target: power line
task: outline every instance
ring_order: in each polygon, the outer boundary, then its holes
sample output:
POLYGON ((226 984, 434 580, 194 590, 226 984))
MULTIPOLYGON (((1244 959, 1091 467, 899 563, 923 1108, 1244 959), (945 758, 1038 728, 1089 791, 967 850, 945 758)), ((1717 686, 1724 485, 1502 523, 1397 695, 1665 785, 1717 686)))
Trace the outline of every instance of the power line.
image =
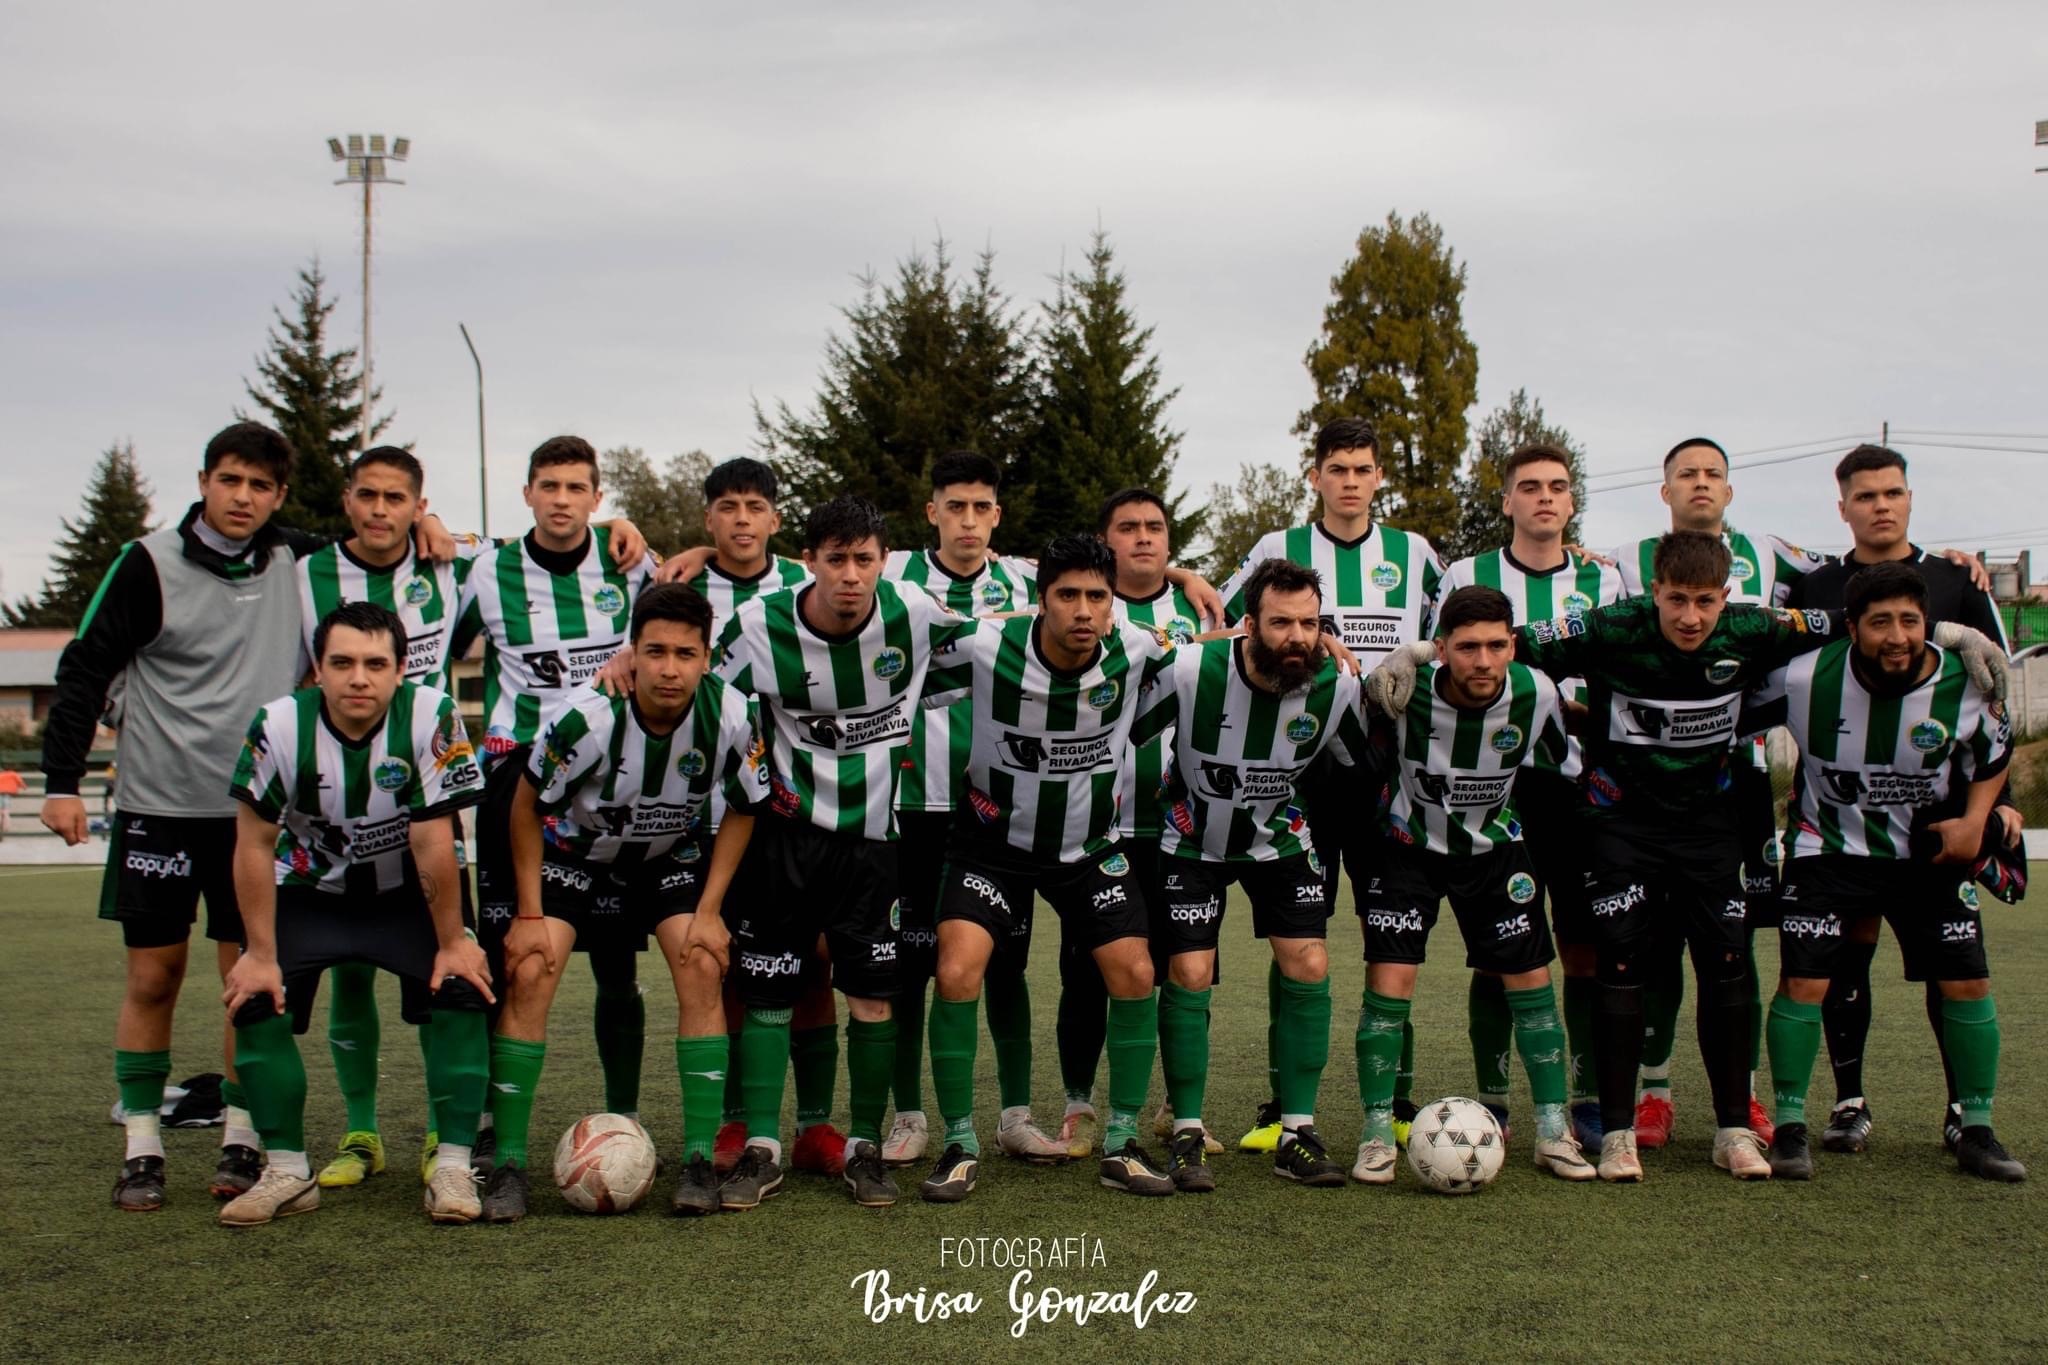
MULTIPOLYGON (((1837 447, 1830 445, 1824 448, 1769 459, 1751 460, 1732 467, 1731 472, 1795 462, 1834 454, 1837 447)), ((1656 486, 1665 480, 1661 471, 1654 475, 1616 483, 1603 484, 1597 487, 1589 487, 1588 493, 1604 493, 1637 487, 1656 486)), ((1595 476, 1588 475, 1589 482, 1595 476)))
POLYGON ((2048 454, 2048 447, 2030 447, 1987 445, 1967 443, 1915 440, 1897 440, 1895 444, 1911 448, 1928 448, 1948 450, 1986 451, 1995 453, 2048 454))
POLYGON ((1930 429, 1911 429, 1893 426, 1892 430, 1895 435, 1956 437, 2016 440, 2048 440, 2048 433, 2028 433, 1938 430, 1930 429))
MULTIPOLYGON (((1818 438, 1735 452, 1730 454, 1731 463, 1735 460, 1816 446, 1833 448, 1843 442, 1868 440, 1868 433, 1849 433, 1823 438, 1818 438)), ((1664 466, 1662 460, 1656 463, 1594 472, 1590 470, 1586 476, 1589 480, 1656 471, 1660 479, 1664 466)))

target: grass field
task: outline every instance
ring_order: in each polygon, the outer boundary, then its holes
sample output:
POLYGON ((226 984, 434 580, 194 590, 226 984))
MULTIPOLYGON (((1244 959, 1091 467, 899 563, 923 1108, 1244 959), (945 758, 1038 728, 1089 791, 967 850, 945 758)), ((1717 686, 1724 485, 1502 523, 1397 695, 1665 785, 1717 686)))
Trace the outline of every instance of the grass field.
MULTIPOLYGON (((1710 1118, 1696 1053, 1682 1045, 1676 1081, 1680 1134, 1638 1187, 1569 1187, 1527 1166, 1528 1097, 1517 1094, 1515 1156, 1498 1184, 1474 1198, 1432 1197, 1407 1178, 1391 1190, 1310 1191, 1282 1183, 1255 1157, 1223 1157, 1215 1195, 1140 1201, 1099 1189, 1091 1165, 1038 1171, 992 1161, 969 1204, 861 1212, 835 1183, 794 1176, 781 1197, 753 1213, 693 1222, 666 1217, 666 1187, 639 1213, 611 1220, 577 1216, 540 1188, 534 1215, 515 1227, 431 1228, 411 1167, 422 1111, 420 1060, 385 981, 385 1127, 394 1169, 355 1191, 330 1193, 318 1214, 239 1234, 217 1228, 204 1186, 218 1132, 168 1133, 172 1203, 158 1216, 121 1216, 107 1205, 121 1139, 109 1122, 111 1024, 121 976, 116 931, 92 919, 94 872, 0 869, 0 1086, 12 1115, 0 1151, 0 1357, 48 1359, 638 1359, 683 1352, 755 1359, 1073 1354, 1102 1348, 1206 1359, 2035 1359, 2048 1356, 2043 1124, 2048 1118, 2048 924, 2026 908, 1987 911, 2005 1038, 1999 1130, 2042 1179, 2002 1188, 1959 1177, 1937 1142, 1941 1079, 1916 990, 1900 983, 1889 937, 1880 955, 1869 1077, 1879 1124, 1871 1154, 1826 1158, 1813 1185, 1741 1185, 1709 1167, 1710 1118), (942 1237, 1099 1238, 1104 1265, 1038 1270, 1032 1283, 1069 1291, 1134 1290, 1148 1273, 1199 1300, 1187 1316, 1036 1323, 1013 1339, 1009 1269, 941 1266, 942 1237), (853 1278, 887 1269, 894 1287, 980 1295, 980 1311, 943 1322, 868 1321, 853 1278)), ((1225 981, 1217 996, 1211 1122, 1234 1140, 1263 1090, 1264 960, 1241 906, 1226 920, 1225 981)), ((1447 915, 1418 1003, 1419 1096, 1469 1091, 1461 960, 1447 915)), ((590 985, 578 966, 560 1006, 535 1122, 536 1149, 602 1098, 589 1024, 590 985)), ((1355 920, 1335 919, 1337 1026, 1320 1125, 1343 1153, 1356 1141, 1359 1115, 1349 1037, 1362 981, 1355 920)), ((210 965, 190 982, 173 1055, 173 1078, 217 1067, 218 1015, 210 965)), ((681 1136, 673 1064, 652 995, 643 1113, 666 1150, 681 1136)), ((1051 933, 1039 936, 1037 1085, 1042 1119, 1058 1114, 1051 933)), ((308 1138, 322 1151, 340 1136, 341 1112, 319 1027, 304 1041, 313 1083, 308 1138)), ((991 1055, 984 1041, 982 1093, 993 1104, 991 1055)), ((1823 1074, 1814 1087, 1821 1113, 1833 1090, 1823 1074)))

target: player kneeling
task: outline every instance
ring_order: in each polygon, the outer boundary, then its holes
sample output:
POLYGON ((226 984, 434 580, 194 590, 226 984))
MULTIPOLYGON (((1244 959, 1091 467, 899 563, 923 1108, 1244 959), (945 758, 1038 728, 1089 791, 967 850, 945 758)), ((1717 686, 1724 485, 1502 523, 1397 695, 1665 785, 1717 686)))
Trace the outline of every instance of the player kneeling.
POLYGON ((1514 615, 1511 600, 1494 588, 1470 585, 1450 593, 1439 615, 1435 662, 1419 671, 1412 698, 1397 721, 1371 712, 1374 764, 1391 770, 1391 802, 1383 823, 1377 875, 1360 910, 1368 979, 1355 1043, 1366 1131, 1351 1175, 1363 1184, 1389 1184, 1395 1179, 1394 1083, 1417 976, 1442 899, 1448 897, 1466 943, 1468 967, 1501 979, 1536 1106, 1535 1165, 1569 1181, 1592 1180, 1596 1174, 1572 1133, 1566 1101, 1565 1039, 1548 965, 1553 953, 1534 872, 1512 804, 1516 774, 1524 768, 1574 776, 1556 688, 1547 678, 1515 662, 1514 615))
POLYGON ((264 706, 250 727, 230 790, 239 803, 234 875, 247 933, 247 949, 227 975, 224 999, 234 1025, 236 1066, 270 1162, 253 1187, 221 1208, 223 1226, 252 1226, 319 1207, 304 1136, 305 1067, 293 1035, 306 1032, 321 973, 347 963, 366 963, 400 976, 404 1019, 425 1026, 428 1081, 441 1147, 424 1199, 434 1222, 471 1222, 481 1212, 468 1165, 488 1075, 485 1005, 493 1000, 484 954, 462 926, 451 812, 482 799, 482 774, 451 697, 437 689, 401 682, 407 641, 402 621, 385 607, 358 601, 331 612, 314 632, 315 684, 264 706))
POLYGON ((546 719, 512 807, 511 835, 519 909, 505 939, 508 982, 491 1054, 498 1157, 483 1200, 486 1220, 507 1223, 525 1216, 528 1197, 528 1135, 535 1091, 545 1056, 546 1019, 569 954, 582 936, 611 948, 630 947, 651 929, 671 970, 680 1011, 676 1052, 683 1108, 684 1161, 671 1205, 676 1213, 706 1214, 719 1208, 718 1182, 711 1161, 729 1052, 720 992, 730 949, 722 904, 752 833, 752 809, 768 794, 752 703, 707 673, 713 612, 702 594, 672 583, 649 589, 635 601, 631 621, 633 689, 629 697, 608 697, 589 685, 575 688, 546 719))

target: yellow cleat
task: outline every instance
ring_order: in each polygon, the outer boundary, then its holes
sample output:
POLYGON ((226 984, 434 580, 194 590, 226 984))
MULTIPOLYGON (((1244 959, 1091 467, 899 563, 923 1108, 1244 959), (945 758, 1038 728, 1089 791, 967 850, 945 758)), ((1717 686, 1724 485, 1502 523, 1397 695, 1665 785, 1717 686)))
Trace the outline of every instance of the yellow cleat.
POLYGON ((420 1173, 423 1186, 431 1186, 433 1182, 433 1174, 437 1163, 438 1149, 438 1131, 429 1129, 424 1136, 420 1160, 420 1173))
POLYGON ((1281 1134, 1280 1112, 1277 1103, 1269 1102, 1261 1105, 1258 1112, 1256 1125, 1239 1139, 1238 1150, 1245 1152, 1272 1154, 1278 1151, 1281 1134))
POLYGON ((336 1188, 356 1185, 385 1169, 386 1159, 380 1135, 372 1131, 351 1131, 342 1140, 338 1155, 319 1172, 316 1183, 322 1188, 336 1188))
POLYGON ((1396 1098, 1393 1103, 1393 1131, 1397 1148, 1402 1151, 1407 1151, 1413 1124, 1419 1110, 1412 1100, 1396 1098))

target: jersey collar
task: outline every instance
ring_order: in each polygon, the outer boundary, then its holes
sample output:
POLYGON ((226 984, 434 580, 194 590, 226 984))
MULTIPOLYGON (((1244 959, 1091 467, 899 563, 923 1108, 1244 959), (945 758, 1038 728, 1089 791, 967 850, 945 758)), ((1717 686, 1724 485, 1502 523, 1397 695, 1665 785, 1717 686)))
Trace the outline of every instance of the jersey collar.
POLYGON ((1103 656, 1104 647, 1100 636, 1091 656, 1080 667, 1073 669, 1064 669, 1052 664, 1042 648, 1041 634, 1044 618, 1040 615, 1031 618, 1030 633, 1030 645, 1033 656, 1043 665, 1054 678, 1063 681, 1071 681, 1083 676, 1099 664, 1103 656))
POLYGON ((971 583, 983 576, 995 562, 997 557, 993 552, 986 552, 981 566, 972 573, 962 574, 953 571, 943 562, 935 548, 928 548, 922 551, 929 567, 950 581, 957 583, 971 583))
POLYGON ((1527 566, 1514 556, 1511 546, 1503 546, 1501 553, 1504 561, 1526 577, 1543 578, 1570 571, 1574 568, 1573 556, 1566 550, 1563 562, 1551 569, 1538 569, 1527 566))
POLYGON ((878 581, 868 614, 853 628, 842 634, 829 634, 820 630, 809 621, 803 610, 803 602, 806 596, 817 588, 817 582, 814 578, 797 589, 793 613, 800 627, 814 637, 828 644, 841 644, 857 638, 874 620, 878 611, 883 584, 878 581))
POLYGON ((1357 538, 1349 540, 1342 539, 1329 532, 1322 520, 1318 519, 1312 525, 1316 533, 1333 545, 1343 549, 1356 549, 1372 538, 1380 528, 1378 522, 1369 520, 1366 530, 1357 538))
POLYGON ((329 714, 323 693, 319 706, 320 722, 330 735, 346 749, 357 750, 367 748, 382 732, 389 718, 389 708, 374 726, 359 739, 351 739, 334 724, 329 714))
POLYGON ((350 550, 347 540, 336 542, 335 548, 340 556, 366 573, 374 575, 396 575, 401 571, 410 568, 415 558, 415 553, 409 542, 404 556, 390 565, 380 566, 371 563, 350 550))
POLYGON ((771 553, 763 569, 758 573, 750 576, 734 574, 722 568, 714 558, 706 562, 706 572, 733 584, 742 586, 760 583, 776 571, 778 566, 777 557, 771 553))

